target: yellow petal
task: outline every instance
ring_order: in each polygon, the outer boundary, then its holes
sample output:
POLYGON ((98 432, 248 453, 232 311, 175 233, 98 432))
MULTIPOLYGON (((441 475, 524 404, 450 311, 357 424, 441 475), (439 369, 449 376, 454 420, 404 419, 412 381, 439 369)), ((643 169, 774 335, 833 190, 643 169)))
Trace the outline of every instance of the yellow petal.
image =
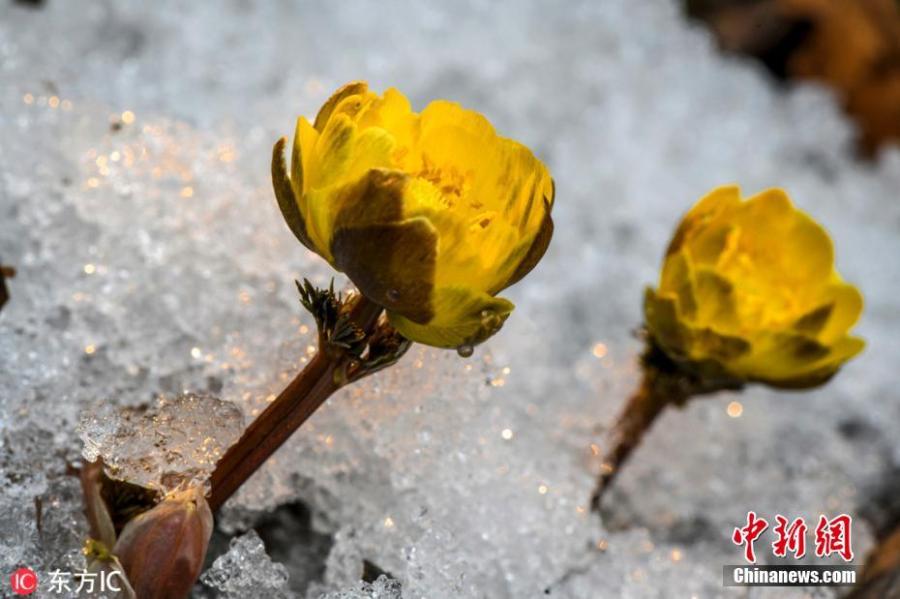
POLYGON ((796 389, 806 389, 818 386, 826 382, 840 369, 843 364, 863 350, 865 343, 861 338, 847 336, 827 347, 809 339, 795 338, 784 339, 771 343, 772 351, 763 356, 757 357, 749 370, 748 377, 777 387, 796 389))
POLYGON ((810 337, 800 334, 793 333, 771 332, 756 337, 760 347, 750 356, 744 365, 750 378, 775 382, 803 376, 815 369, 829 353, 829 348, 810 337))
POLYGON ((466 134, 473 139, 489 142, 493 142, 497 136, 493 127, 484 116, 473 110, 466 109, 457 103, 445 100, 437 100, 430 103, 421 113, 421 134, 424 146, 429 147, 433 146, 425 141, 431 139, 435 147, 440 147, 444 139, 443 131, 450 130, 457 130, 466 134))
POLYGON ((455 348, 477 345, 498 331, 515 306, 506 299, 492 296, 463 287, 445 287, 434 290, 431 301, 435 317, 424 324, 417 323, 389 309, 388 314, 393 326, 403 335, 412 340, 436 347, 455 348))
POLYGON ((696 322, 710 325, 723 332, 735 332, 739 327, 737 314, 735 288, 732 282, 708 267, 694 270, 694 284, 696 308, 696 322))
POLYGON ((484 117, 450 102, 439 101, 429 105, 421 115, 418 170, 411 185, 405 215, 427 217, 441 233, 441 254, 438 265, 437 282, 439 286, 469 285, 482 290, 499 290, 510 280, 542 229, 546 230, 545 215, 553 200, 553 183, 545 167, 521 144, 499 137, 484 117))
POLYGON ((841 338, 831 345, 828 360, 830 367, 834 367, 835 371, 848 361, 863 351, 866 344, 862 338, 847 335, 841 338))
POLYGON ((841 282, 839 283, 831 283, 823 294, 824 300, 833 304, 832 312, 823 329, 819 334, 819 338, 828 344, 844 335, 855 325, 861 314, 864 302, 862 294, 855 286, 841 282))
POLYGON ((795 215, 793 226, 787 231, 792 243, 786 244, 782 259, 793 280, 807 284, 811 290, 818 285, 827 281, 833 269, 834 259, 834 252, 832 240, 825 229, 803 212, 798 211, 795 215))
POLYGON ((414 146, 417 142, 419 131, 419 118, 413 111, 408 99, 394 87, 385 91, 383 97, 375 99, 364 113, 358 119, 359 128, 377 127, 388 131, 395 140, 394 156, 395 166, 408 172, 412 170, 411 163, 414 156, 414 146))
POLYGON ((351 96, 362 96, 368 94, 368 87, 366 82, 362 81, 355 81, 344 85, 335 92, 322 106, 316 117, 314 127, 319 132, 323 131, 335 108, 345 99, 351 96))
POLYGON ((323 247, 330 247, 336 216, 343 207, 341 195, 348 185, 357 185, 372 169, 389 168, 391 163, 390 157, 393 141, 390 135, 382 129, 371 128, 358 132, 355 124, 344 115, 335 115, 330 120, 317 145, 317 154, 328 156, 320 161, 305 195, 309 214, 308 227, 311 236, 323 247))
POLYGON ((319 134, 304 117, 299 117, 296 124, 291 161, 291 177, 296 197, 301 198, 307 186, 307 180, 311 175, 311 167, 315 162, 315 150, 319 134))
POLYGON ((672 293, 678 298, 678 311, 679 317, 689 320, 694 320, 696 316, 697 304, 695 297, 694 280, 690 258, 685 252, 677 252, 666 257, 660 281, 659 290, 663 293, 667 292, 672 293))
POLYGON ((688 242, 684 244, 683 251, 689 254, 693 262, 698 265, 716 265, 723 255, 727 253, 733 244, 738 233, 737 228, 726 219, 721 219, 707 228, 696 230, 688 242))
POLYGON ((496 287, 489 290, 491 294, 497 293, 519 281, 531 271, 542 258, 549 246, 554 230, 554 225, 550 210, 551 204, 549 200, 546 204, 544 220, 537 234, 527 247, 524 256, 520 259, 517 252, 513 253, 508 257, 508 261, 516 265, 515 269, 508 279, 496 287))
POLYGON ((740 188, 735 185, 726 185, 714 189, 695 204, 683 217, 670 243, 666 255, 679 251, 686 243, 690 242, 695 235, 723 214, 730 212, 740 203, 740 188))
MULTIPOLYGON (((781 286, 795 285, 797 289, 815 294, 819 291, 817 286, 826 283, 833 267, 834 254, 831 240, 823 228, 808 216, 794 207, 784 191, 780 189, 771 189, 760 193, 743 203, 735 212, 733 223, 741 232, 740 243, 734 255, 758 265, 754 270, 756 277, 770 285, 781 286)), ((723 268, 741 268, 743 273, 746 269, 736 259, 732 264, 723 268)))
POLYGON ((321 189, 359 177, 372 168, 391 168, 391 152, 394 146, 394 141, 390 134, 383 129, 372 127, 360 130, 352 119, 345 114, 336 114, 330 120, 316 143, 317 164, 309 181, 309 189, 321 189))

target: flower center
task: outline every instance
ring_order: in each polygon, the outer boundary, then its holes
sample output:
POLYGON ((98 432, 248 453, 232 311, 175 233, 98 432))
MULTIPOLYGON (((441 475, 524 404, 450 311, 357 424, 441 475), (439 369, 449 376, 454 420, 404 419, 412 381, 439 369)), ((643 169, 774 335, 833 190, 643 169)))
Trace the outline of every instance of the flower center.
POLYGON ((446 206, 453 207, 464 195, 468 187, 468 177, 454 165, 437 165, 423 153, 422 158, 422 167, 414 176, 429 182, 439 191, 446 206))
POLYGON ((784 328, 795 318, 798 307, 795 289, 781 283, 777 257, 769 249, 750 242, 740 229, 735 229, 729 234, 726 248, 719 260, 719 268, 728 273, 730 280, 739 282, 736 288, 737 308, 745 327, 784 328))

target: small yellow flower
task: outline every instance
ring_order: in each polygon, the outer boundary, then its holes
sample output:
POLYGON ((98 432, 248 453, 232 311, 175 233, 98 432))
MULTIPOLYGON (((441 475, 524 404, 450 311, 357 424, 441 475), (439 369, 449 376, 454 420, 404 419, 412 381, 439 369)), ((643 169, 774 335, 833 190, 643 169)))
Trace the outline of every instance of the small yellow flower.
POLYGON ((272 168, 276 195, 285 220, 301 242, 348 276, 365 296, 386 308, 392 324, 408 339, 439 347, 457 347, 477 344, 497 331, 515 306, 496 294, 519 280, 537 264, 548 246, 553 228, 550 214, 554 193, 553 181, 544 165, 524 145, 498 136, 485 117, 447 101, 434 101, 417 115, 406 98, 393 88, 378 97, 361 81, 342 86, 322 107, 312 125, 302 116, 297 121, 289 177, 283 156, 284 138, 275 145, 272 168))
POLYGON ((645 298, 645 319, 651 337, 671 358, 704 377, 763 382, 777 387, 804 388, 821 384, 864 347, 863 340, 848 333, 861 314, 863 299, 857 288, 844 282, 835 269, 833 245, 827 232, 809 216, 794 207, 783 189, 770 189, 742 202, 739 187, 727 186, 713 190, 689 211, 678 227, 668 249, 657 290, 648 289, 645 298))

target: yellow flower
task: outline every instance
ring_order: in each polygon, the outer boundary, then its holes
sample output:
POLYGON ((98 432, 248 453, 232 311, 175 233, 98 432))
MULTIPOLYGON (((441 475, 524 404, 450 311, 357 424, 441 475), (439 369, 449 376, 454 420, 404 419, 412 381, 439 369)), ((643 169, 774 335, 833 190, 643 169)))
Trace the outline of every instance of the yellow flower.
POLYGON ((406 98, 393 88, 378 97, 362 81, 343 86, 323 105, 312 125, 302 116, 297 121, 289 177, 283 156, 284 138, 275 145, 272 169, 277 201, 288 224, 300 241, 350 278, 365 296, 384 307, 394 327, 409 339, 438 347, 465 347, 479 343, 497 331, 515 306, 496 294, 519 280, 537 264, 548 246, 553 228, 550 214, 554 193, 553 181, 544 165, 524 145, 498 136, 485 117, 447 101, 434 101, 417 115, 406 98))
POLYGON ((718 187, 700 201, 684 216, 669 246, 657 290, 648 289, 645 298, 645 319, 651 337, 671 358, 704 377, 764 382, 777 387, 802 388, 821 384, 864 347, 863 340, 848 334, 862 311, 863 299, 857 288, 844 282, 835 269, 833 245, 826 231, 810 217, 794 207, 783 189, 770 189, 742 202, 738 186, 718 187))

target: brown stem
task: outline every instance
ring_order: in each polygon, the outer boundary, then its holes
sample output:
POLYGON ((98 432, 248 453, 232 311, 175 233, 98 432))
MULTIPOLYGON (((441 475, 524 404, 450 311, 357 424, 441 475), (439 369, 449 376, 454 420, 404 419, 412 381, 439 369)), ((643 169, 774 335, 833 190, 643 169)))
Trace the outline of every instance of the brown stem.
POLYGON ((599 511, 603 496, 628 458, 666 406, 676 399, 662 392, 657 382, 657 373, 645 365, 641 384, 628 400, 610 432, 610 443, 601 463, 601 472, 591 499, 592 510, 599 511))
MULTIPOLYGON (((333 393, 347 382, 346 372, 353 358, 345 352, 330 350, 320 337, 319 350, 307 365, 265 410, 250 424, 241 437, 220 459, 210 479, 211 491, 208 503, 213 511, 218 510, 236 491, 333 393)), ((350 319, 368 335, 373 331, 383 310, 380 306, 360 295, 350 313, 350 319)))
POLYGON ((601 464, 601 472, 591 499, 592 511, 599 511, 603 496, 631 454, 666 406, 671 405, 683 407, 687 401, 696 396, 709 394, 724 390, 741 390, 746 382, 732 376, 723 370, 710 367, 694 369, 672 359, 646 334, 646 347, 640 359, 642 378, 640 386, 629 399, 610 432, 608 449, 601 464))

